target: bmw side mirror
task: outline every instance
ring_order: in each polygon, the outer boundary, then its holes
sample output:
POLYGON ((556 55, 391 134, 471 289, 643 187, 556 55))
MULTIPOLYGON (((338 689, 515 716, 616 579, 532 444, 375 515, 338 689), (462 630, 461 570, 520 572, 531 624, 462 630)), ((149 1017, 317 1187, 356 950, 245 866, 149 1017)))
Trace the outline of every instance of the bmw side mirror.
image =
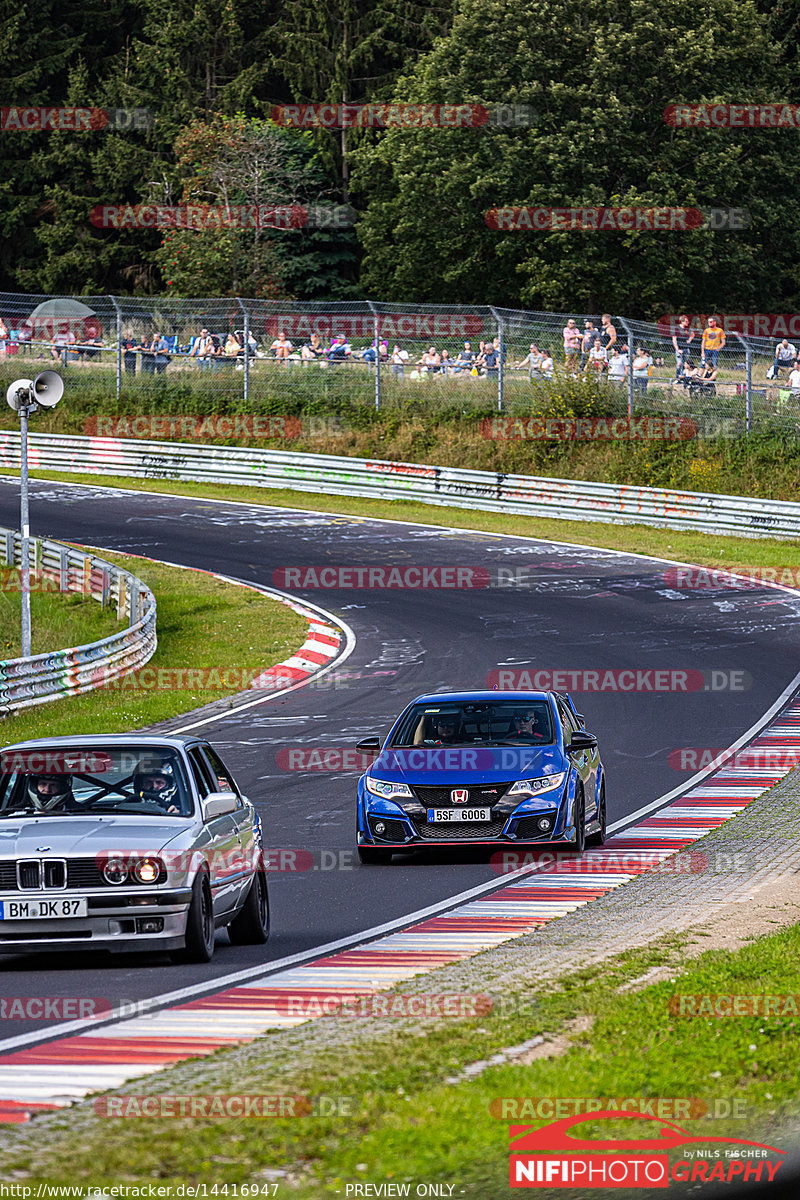
POLYGON ((569 744, 566 748, 567 753, 576 753, 591 749, 596 748, 598 743, 596 736, 583 730, 578 730, 573 733, 572 738, 569 744))
POLYGON ((238 798, 235 792, 228 790, 223 791, 211 792, 203 801, 202 805, 203 819, 206 823, 220 816, 234 812, 238 806, 238 798))

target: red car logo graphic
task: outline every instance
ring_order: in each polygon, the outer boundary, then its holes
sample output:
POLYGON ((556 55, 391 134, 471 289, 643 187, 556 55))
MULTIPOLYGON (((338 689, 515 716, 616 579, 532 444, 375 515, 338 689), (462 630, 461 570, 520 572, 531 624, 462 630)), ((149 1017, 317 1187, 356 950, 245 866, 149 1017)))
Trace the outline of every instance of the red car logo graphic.
POLYGON ((469 799, 469 791, 465 788, 457 788, 451 790, 451 799, 453 803, 467 803, 469 799))
POLYGON ((554 1153, 573 1152, 640 1150, 644 1151, 667 1150, 688 1143, 722 1143, 757 1147, 780 1155, 786 1152, 765 1144, 729 1137, 693 1136, 680 1127, 648 1114, 608 1110, 561 1119, 536 1130, 530 1126, 509 1125, 510 1150, 513 1154, 536 1152, 554 1153), (615 1120, 633 1120, 656 1121, 660 1127, 656 1137, 642 1139, 616 1139, 602 1140, 570 1136, 568 1131, 573 1125, 607 1118, 615 1120))

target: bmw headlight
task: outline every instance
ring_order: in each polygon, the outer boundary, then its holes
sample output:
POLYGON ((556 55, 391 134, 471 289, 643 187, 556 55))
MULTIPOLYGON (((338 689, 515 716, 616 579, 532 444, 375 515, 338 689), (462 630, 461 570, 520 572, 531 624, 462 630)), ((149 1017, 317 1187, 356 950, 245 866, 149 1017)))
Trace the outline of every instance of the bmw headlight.
POLYGON ((558 773, 536 778, 518 781, 512 784, 507 793, 510 796, 533 796, 559 789, 563 785, 567 773, 565 771, 558 773))
POLYGON ((413 794, 411 790, 406 784, 398 782, 381 780, 367 775, 365 781, 367 790, 374 795, 385 799, 406 798, 412 798, 413 794))

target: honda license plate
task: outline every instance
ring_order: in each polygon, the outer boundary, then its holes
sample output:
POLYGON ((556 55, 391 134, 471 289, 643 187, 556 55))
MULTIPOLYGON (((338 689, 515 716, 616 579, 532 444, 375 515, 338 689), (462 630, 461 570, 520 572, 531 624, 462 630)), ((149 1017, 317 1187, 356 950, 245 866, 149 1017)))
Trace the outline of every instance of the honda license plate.
POLYGON ((477 808, 446 808, 428 809, 428 823, 450 823, 491 821, 491 809, 487 807, 477 808))

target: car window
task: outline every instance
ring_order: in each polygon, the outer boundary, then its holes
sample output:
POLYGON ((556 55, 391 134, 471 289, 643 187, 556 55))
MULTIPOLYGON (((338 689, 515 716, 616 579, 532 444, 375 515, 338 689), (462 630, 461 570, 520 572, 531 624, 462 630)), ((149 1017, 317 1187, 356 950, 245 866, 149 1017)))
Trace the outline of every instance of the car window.
POLYGON ((210 769, 206 764, 199 752, 199 748, 195 747, 188 751, 188 756, 194 779, 201 799, 205 798, 211 791, 217 790, 210 774, 210 769))
POLYGON ((214 779, 216 791, 231 790, 238 795, 239 791, 232 777, 213 748, 206 743, 201 748, 206 761, 214 779))
POLYGON ((506 744, 508 742, 538 744, 553 742, 553 729, 550 709, 546 700, 536 698, 530 700, 452 701, 446 700, 413 705, 403 716, 391 740, 391 746, 397 746, 482 745, 486 746, 506 744))
POLYGON ((564 735, 566 745, 570 742, 573 733, 580 728, 568 706, 559 701, 558 706, 559 713, 564 727, 564 735))
POLYGON ((189 816, 194 806, 180 753, 170 747, 146 745, 55 745, 45 744, 5 749, 0 756, 0 817, 29 811, 55 817, 78 813, 126 813, 146 815, 189 816))

